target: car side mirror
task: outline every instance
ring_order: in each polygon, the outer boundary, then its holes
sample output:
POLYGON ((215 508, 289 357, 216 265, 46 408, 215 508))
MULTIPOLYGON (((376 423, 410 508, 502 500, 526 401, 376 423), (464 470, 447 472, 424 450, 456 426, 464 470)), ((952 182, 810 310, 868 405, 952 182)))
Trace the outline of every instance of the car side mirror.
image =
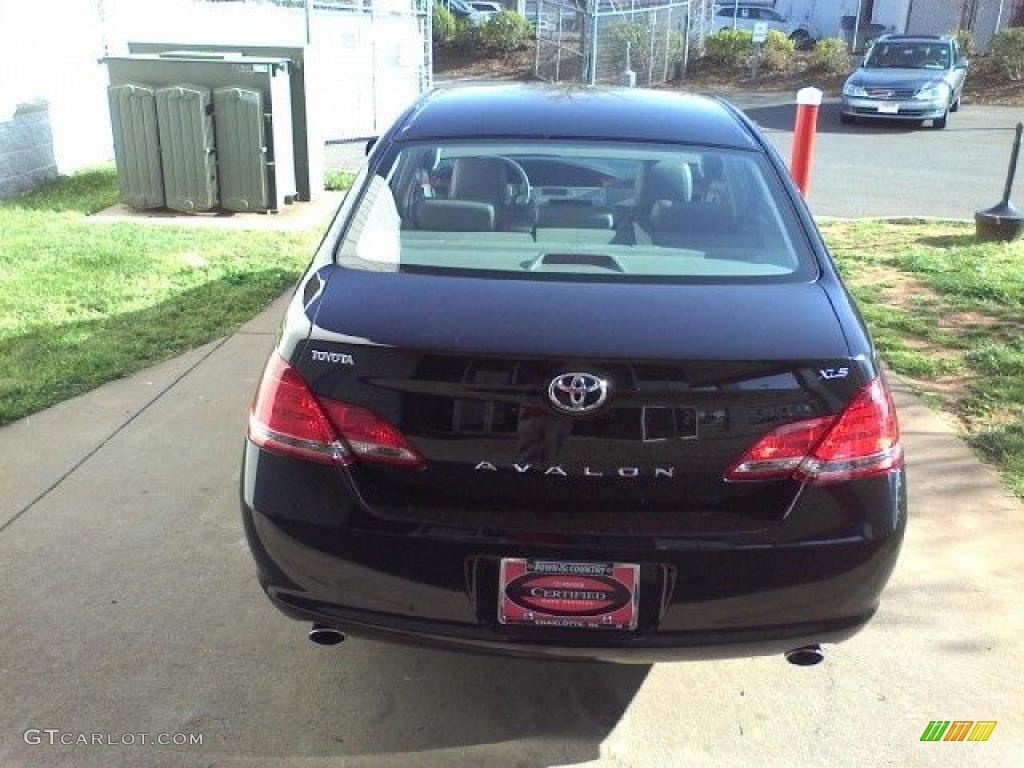
POLYGON ((366 141, 365 148, 365 155, 368 156, 371 152, 377 141, 378 137, 372 137, 366 141))

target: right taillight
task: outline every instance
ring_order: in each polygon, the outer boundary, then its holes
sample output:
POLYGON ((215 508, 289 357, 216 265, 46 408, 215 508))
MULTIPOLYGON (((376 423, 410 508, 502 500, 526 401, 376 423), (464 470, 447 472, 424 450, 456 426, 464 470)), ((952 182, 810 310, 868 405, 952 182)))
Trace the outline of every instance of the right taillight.
POLYGON ((800 481, 820 484, 844 481, 886 472, 903 465, 903 453, 895 407, 883 381, 879 376, 861 389, 838 416, 813 419, 782 426, 761 438, 738 459, 724 475, 727 481, 762 480, 790 476, 800 481))
POLYGON ((268 362, 250 412, 248 434, 253 442, 264 449, 319 462, 340 465, 351 464, 355 459, 420 468, 425 462, 398 429, 369 410, 337 401, 317 397, 294 368, 275 353, 268 362))

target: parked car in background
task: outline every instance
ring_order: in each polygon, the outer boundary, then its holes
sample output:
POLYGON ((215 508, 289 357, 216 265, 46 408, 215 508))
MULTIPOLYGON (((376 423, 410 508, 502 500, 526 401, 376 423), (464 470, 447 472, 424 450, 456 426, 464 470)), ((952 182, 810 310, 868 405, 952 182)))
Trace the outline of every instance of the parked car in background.
POLYGON ((844 641, 871 620, 900 549, 907 518, 903 451, 894 407, 873 344, 788 171, 755 124, 725 101, 659 90, 512 85, 439 89, 420 99, 377 142, 295 292, 251 409, 240 487, 244 526, 265 593, 287 616, 310 623, 312 641, 336 645, 347 632, 458 649, 627 662, 782 653, 795 665, 821 661, 820 643, 844 641))
POLYGON ((499 3, 495 2, 477 1, 475 0, 469 3, 474 10, 488 18, 491 16, 501 12, 505 8, 499 3))
POLYGON ((731 29, 736 28, 752 32, 756 24, 763 23, 767 25, 768 29, 783 32, 801 48, 809 47, 819 37, 817 29, 807 21, 793 22, 772 8, 754 3, 733 3, 725 2, 716 9, 713 26, 715 30, 731 29))
POLYGON ((881 118, 918 121, 931 120, 934 128, 946 128, 949 113, 958 111, 969 64, 953 36, 886 35, 876 40, 861 64, 845 83, 842 94, 841 121, 848 124, 861 119, 881 118))
POLYGON ((470 2, 466 0, 438 0, 438 4, 444 6, 457 18, 466 18, 473 27, 479 26, 502 10, 503 6, 498 3, 484 0, 474 0, 470 2))

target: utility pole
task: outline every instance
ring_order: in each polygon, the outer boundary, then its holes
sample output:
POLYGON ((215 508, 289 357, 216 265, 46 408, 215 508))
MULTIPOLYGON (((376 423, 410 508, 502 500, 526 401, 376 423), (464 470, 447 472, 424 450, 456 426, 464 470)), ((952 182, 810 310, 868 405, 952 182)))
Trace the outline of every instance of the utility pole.
POLYGON ((860 23, 863 6, 863 0, 858 0, 853 30, 853 35, 851 43, 851 53, 856 53, 860 28, 860 23))

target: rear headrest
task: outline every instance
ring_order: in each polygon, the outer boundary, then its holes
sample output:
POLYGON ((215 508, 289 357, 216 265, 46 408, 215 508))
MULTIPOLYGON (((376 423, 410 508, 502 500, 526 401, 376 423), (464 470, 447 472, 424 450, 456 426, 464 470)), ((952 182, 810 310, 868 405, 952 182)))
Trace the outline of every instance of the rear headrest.
POLYGON ((691 200, 693 187, 692 172, 688 164, 681 162, 662 160, 644 168, 641 173, 638 186, 637 203, 641 215, 648 214, 654 202, 660 200, 675 202, 687 202, 691 200))
POLYGON ((724 163, 721 157, 715 154, 709 153, 703 157, 702 168, 704 177, 709 180, 719 180, 723 178, 724 174, 724 163))
POLYGON ((611 229, 615 226, 612 212, 606 209, 583 203, 557 203, 540 206, 537 210, 536 227, 588 229, 611 229))
POLYGON ((508 198, 508 167, 502 160, 491 157, 465 157, 454 160, 450 185, 450 197, 454 199, 482 202, 498 206, 504 205, 508 198))
POLYGON ((495 211, 493 205, 479 202, 432 198, 424 198, 417 204, 415 227, 420 230, 459 232, 493 231, 495 226, 495 211))
POLYGON ((649 218, 651 230, 657 232, 693 232, 727 234, 735 230, 735 223, 729 208, 720 204, 696 203, 675 203, 660 199, 653 204, 649 218))

